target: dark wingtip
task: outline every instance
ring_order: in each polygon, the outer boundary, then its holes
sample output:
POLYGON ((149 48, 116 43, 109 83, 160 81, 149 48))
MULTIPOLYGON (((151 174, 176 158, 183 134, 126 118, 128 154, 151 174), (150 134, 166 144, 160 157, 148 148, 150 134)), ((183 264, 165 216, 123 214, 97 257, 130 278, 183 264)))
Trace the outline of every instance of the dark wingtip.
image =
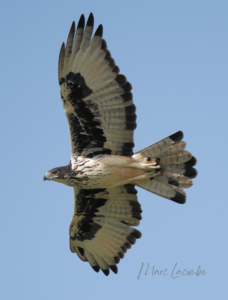
POLYGON ((186 169, 186 170, 184 174, 184 176, 185 176, 191 179, 195 178, 198 174, 197 170, 194 168, 190 168, 186 169))
POLYGON ((120 261, 120 257, 118 256, 117 256, 115 257, 114 258, 115 262, 117 265, 120 261))
POLYGON ((101 269, 103 273, 107 276, 109 275, 109 268, 105 270, 101 269))
POLYGON ((172 198, 170 199, 173 201, 180 204, 184 204, 186 201, 186 197, 182 194, 178 192, 176 192, 176 195, 172 198))
POLYGON ((142 237, 142 233, 136 229, 134 229, 134 230, 131 234, 137 239, 141 238, 142 237))
POLYGON ((77 29, 81 29, 80 28, 84 29, 85 22, 85 18, 83 14, 82 14, 79 20, 77 27, 77 29))
POLYGON ((169 138, 173 140, 174 142, 181 141, 183 139, 183 135, 184 136, 182 131, 179 131, 169 136, 169 138))
POLYGON ((116 78, 115 79, 116 82, 121 86, 127 83, 127 80, 125 76, 121 74, 118 74, 116 78))
POLYGON ((125 245, 127 249, 131 249, 131 243, 128 241, 127 241, 123 244, 125 245))
POLYGON ((64 50, 65 48, 65 43, 63 42, 61 46, 60 52, 64 50))
POLYGON ((136 110, 136 108, 134 104, 132 104, 130 105, 125 107, 126 114, 129 115, 134 114, 136 110))
MULTIPOLYGON (((139 220, 142 220, 142 216, 141 216, 140 212, 136 211, 132 211, 132 217, 139 220)), ((133 232, 132 233, 133 235, 133 232)))
POLYGON ((112 71, 114 73, 118 74, 120 71, 119 67, 117 66, 115 66, 112 71))
MULTIPOLYGON (((120 248, 122 249, 125 254, 127 251, 127 247, 124 245, 123 244, 120 248)), ((118 252, 118 254, 119 254, 119 253, 118 252)))
POLYGON ((108 49, 105 56, 105 60, 109 61, 110 63, 111 59, 111 54, 109 50, 108 49))
POLYGON ((94 35, 94 36, 98 36, 102 37, 103 33, 103 28, 102 24, 100 24, 97 29, 94 35))
POLYGON ((111 269, 113 273, 117 274, 118 273, 118 269, 116 265, 110 265, 109 268, 111 269))
POLYGON ((125 103, 126 102, 127 102, 133 99, 133 96, 131 92, 126 92, 126 93, 121 95, 121 96, 125 103))
POLYGON ((126 123, 125 130, 135 130, 137 126, 137 124, 135 123, 126 123))
POLYGON ((100 267, 98 265, 96 266, 92 266, 93 270, 98 273, 100 271, 100 267))
POLYGON ((111 58, 109 64, 110 67, 113 68, 115 67, 115 62, 113 58, 111 58))
POLYGON ((71 26, 70 31, 71 33, 73 31, 74 33, 75 29, 75 21, 73 21, 71 26))
POLYGON ((130 235, 125 238, 133 245, 134 243, 135 245, 136 239, 131 233, 130 235))
POLYGON ((89 17, 86 24, 86 27, 89 26, 93 27, 94 25, 94 18, 93 13, 90 13, 89 17))
POLYGON ((101 48, 102 50, 106 50, 107 48, 107 44, 105 40, 103 39, 102 38, 102 43, 101 48))
POLYGON ((184 164, 188 167, 191 167, 196 165, 197 161, 197 160, 193 155, 192 158, 187 162, 184 164))
POLYGON ((123 88, 125 92, 132 90, 132 85, 128 82, 121 87, 123 88))

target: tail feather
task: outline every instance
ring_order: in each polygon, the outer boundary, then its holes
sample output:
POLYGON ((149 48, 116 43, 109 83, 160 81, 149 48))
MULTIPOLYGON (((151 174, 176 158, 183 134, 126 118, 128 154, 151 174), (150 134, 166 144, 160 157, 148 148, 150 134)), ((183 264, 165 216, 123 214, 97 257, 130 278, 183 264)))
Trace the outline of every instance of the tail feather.
POLYGON ((171 183, 173 184, 181 188, 188 188, 192 186, 193 184, 192 180, 188 177, 180 174, 178 174, 174 171, 170 171, 166 169, 162 172, 163 177, 167 178, 167 179, 171 181, 169 182, 170 184, 172 179, 173 180, 176 181, 176 185, 175 183, 171 183))
POLYGON ((180 151, 171 156, 165 156, 160 159, 160 163, 159 164, 166 166, 172 165, 175 164, 180 164, 184 163, 188 161, 192 158, 192 156, 190 152, 183 150, 185 151, 180 151))
POLYGON ((183 136, 183 132, 181 131, 179 131, 174 134, 142 150, 136 153, 135 154, 139 153, 144 155, 146 157, 161 157, 160 155, 171 148, 171 147, 176 146, 178 142, 182 140, 183 136))
POLYGON ((170 172, 174 173, 178 175, 183 175, 191 179, 195 178, 196 177, 198 173, 196 169, 192 167, 197 163, 197 162, 196 158, 192 156, 192 158, 188 161, 184 163, 180 164, 176 164, 167 166, 167 170, 172 171, 170 172))
POLYGON ((163 180, 162 176, 158 176, 149 180, 142 181, 139 183, 137 183, 138 186, 151 192, 152 192, 157 195, 173 201, 180 204, 184 204, 186 201, 186 196, 185 192, 176 186, 168 183, 163 180))
POLYGON ((167 150, 163 152, 159 155, 159 157, 163 157, 176 154, 177 153, 184 150, 186 146, 186 143, 184 141, 180 141, 180 142, 175 143, 175 145, 174 145, 167 150))
POLYGON ((183 134, 180 130, 178 132, 164 139, 159 142, 148 147, 138 152, 144 159, 147 158, 147 161, 157 161, 157 165, 161 167, 160 168, 157 176, 147 179, 138 181, 137 185, 155 194, 173 201, 180 204, 184 204, 186 200, 186 194, 182 189, 191 187, 193 184, 192 179, 197 176, 197 170, 193 167, 197 161, 195 157, 193 157, 191 153, 185 150, 186 144, 183 140, 182 142, 183 134))

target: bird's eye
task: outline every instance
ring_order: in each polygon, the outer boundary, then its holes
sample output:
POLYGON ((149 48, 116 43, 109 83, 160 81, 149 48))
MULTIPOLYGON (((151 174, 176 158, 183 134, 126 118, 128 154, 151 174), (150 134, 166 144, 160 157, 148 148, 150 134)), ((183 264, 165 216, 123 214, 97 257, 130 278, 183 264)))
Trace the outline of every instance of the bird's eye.
POLYGON ((53 174, 54 175, 58 175, 58 171, 54 171, 53 174))

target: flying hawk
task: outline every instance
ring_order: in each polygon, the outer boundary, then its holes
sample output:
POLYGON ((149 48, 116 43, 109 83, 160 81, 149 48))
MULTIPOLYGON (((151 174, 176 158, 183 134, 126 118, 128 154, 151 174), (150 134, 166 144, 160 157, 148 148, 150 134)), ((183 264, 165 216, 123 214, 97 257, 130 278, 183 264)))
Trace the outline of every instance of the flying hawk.
POLYGON ((68 37, 66 45, 63 43, 60 51, 58 67, 58 76, 62 102, 69 126, 71 145, 71 159, 69 165, 53 169, 46 173, 43 179, 56 181, 74 187, 74 214, 69 228, 70 242, 70 250, 76 253, 82 261, 88 261, 92 268, 97 272, 101 269, 106 276, 110 269, 117 274, 117 264, 131 246, 142 234, 131 226, 138 226, 141 219, 141 206, 137 198, 136 186, 180 204, 186 203, 186 194, 182 189, 192 186, 192 178, 196 177, 197 171, 192 167, 196 164, 196 160, 189 152, 185 151, 186 143, 182 141, 183 133, 179 131, 155 144, 133 154, 133 134, 136 127, 136 109, 132 99, 131 86, 124 75, 119 74, 119 69, 107 48, 106 40, 102 39, 103 26, 99 25, 91 41, 94 24, 94 18, 91 12, 84 30, 85 20, 84 15, 81 16, 75 34, 75 25, 73 21, 68 37))

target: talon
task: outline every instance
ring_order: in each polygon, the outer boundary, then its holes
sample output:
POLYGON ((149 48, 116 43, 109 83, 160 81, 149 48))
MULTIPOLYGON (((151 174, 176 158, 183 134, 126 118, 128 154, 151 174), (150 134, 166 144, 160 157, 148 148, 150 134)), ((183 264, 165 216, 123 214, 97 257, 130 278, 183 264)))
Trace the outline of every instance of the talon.
POLYGON ((149 164, 145 164, 143 165, 145 170, 147 171, 159 169, 162 167, 159 165, 149 164))

